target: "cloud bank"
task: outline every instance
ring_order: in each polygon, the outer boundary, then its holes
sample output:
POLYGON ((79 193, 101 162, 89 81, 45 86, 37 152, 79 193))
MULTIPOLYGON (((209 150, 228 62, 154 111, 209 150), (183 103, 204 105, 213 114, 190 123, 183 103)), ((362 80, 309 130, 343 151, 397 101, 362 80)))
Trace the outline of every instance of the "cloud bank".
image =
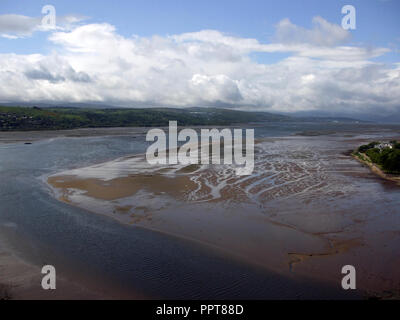
MULTIPOLYGON (((314 17, 311 30, 300 27, 285 19, 277 24, 273 42, 263 44, 259 40, 228 35, 215 30, 209 30, 165 36, 141 37, 125 37, 119 34, 114 26, 106 23, 75 26, 67 30, 54 30, 47 40, 55 47, 50 55, 36 54, 22 55, 12 54, 0 54, 0 101, 97 102, 137 107, 141 105, 186 107, 195 106, 220 106, 259 110, 287 112, 316 110, 321 111, 362 113, 399 111, 400 105, 400 64, 386 65, 370 60, 386 53, 389 49, 345 45, 351 37, 348 31, 319 17, 314 17), (282 53, 281 61, 268 64, 254 60, 254 53, 265 55, 266 61, 271 53, 282 53)), ((26 22, 19 32, 29 34, 30 23, 26 22)), ((0 34, 8 31, 3 27, 0 16, 0 34)))

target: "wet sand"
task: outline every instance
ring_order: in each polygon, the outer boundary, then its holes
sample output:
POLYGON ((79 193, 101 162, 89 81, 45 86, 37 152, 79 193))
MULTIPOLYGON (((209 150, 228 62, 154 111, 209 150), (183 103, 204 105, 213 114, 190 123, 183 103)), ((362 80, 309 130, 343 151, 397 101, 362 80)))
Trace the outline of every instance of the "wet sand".
POLYGON ((112 217, 121 222, 181 237, 223 250, 230 255, 289 277, 303 277, 339 285, 342 277, 340 270, 346 264, 356 265, 358 286, 370 296, 398 297, 400 290, 400 221, 396 203, 400 203, 399 190, 385 185, 345 152, 367 141, 366 139, 330 135, 321 137, 294 137, 270 139, 261 139, 256 146, 256 169, 251 176, 236 176, 234 168, 227 166, 183 166, 149 167, 142 155, 118 159, 106 163, 59 173, 48 178, 48 182, 58 199, 90 211, 112 217))

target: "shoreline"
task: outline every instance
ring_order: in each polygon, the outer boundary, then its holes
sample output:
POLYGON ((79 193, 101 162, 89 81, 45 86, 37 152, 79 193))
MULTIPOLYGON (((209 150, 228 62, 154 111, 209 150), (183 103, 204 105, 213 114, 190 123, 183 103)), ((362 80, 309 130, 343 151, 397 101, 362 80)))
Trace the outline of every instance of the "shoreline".
POLYGON ((359 161, 361 163, 368 166, 373 173, 381 178, 395 183, 400 186, 400 175, 394 175, 386 173, 377 165, 373 163, 365 153, 357 152, 359 151, 355 151, 351 153, 352 157, 359 161), (367 159, 369 160, 365 160, 365 158, 367 159))
MULTIPOLYGON (((117 136, 146 135, 149 129, 159 128, 167 130, 169 126, 162 126, 158 127, 105 127, 83 128, 48 130, 4 131, 0 131, 0 144, 25 143, 30 143, 48 139, 63 138, 101 137, 117 136)), ((223 126, 221 125, 207 125, 203 126, 199 125, 191 126, 182 126, 178 125, 178 129, 191 128, 195 129, 208 128, 214 128, 218 129, 227 128, 244 128, 250 125, 243 122, 241 125, 235 124, 223 126)), ((256 124, 252 127, 260 127, 260 124, 256 124)))

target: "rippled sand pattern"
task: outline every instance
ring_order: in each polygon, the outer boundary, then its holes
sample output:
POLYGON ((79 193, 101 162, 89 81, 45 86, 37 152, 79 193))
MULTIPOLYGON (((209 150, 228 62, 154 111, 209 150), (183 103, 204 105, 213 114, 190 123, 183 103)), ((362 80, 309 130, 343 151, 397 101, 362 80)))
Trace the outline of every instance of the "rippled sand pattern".
POLYGON ((140 189, 144 188, 151 191, 163 192, 161 185, 165 184, 165 192, 169 193, 179 185, 179 181, 189 179, 185 191, 181 190, 174 195, 179 199, 190 202, 198 202, 221 201, 227 202, 236 201, 245 201, 263 204, 273 199, 291 196, 311 191, 315 192, 332 191, 335 183, 329 175, 329 170, 338 159, 328 158, 324 160, 318 147, 299 145, 297 150, 293 150, 293 143, 287 144, 283 141, 259 141, 255 147, 255 168, 252 174, 247 176, 237 176, 234 165, 191 165, 149 166, 143 156, 135 156, 81 169, 67 171, 49 179, 50 183, 55 184, 59 187, 87 189, 87 195, 95 197, 102 194, 99 198, 105 198, 111 200, 134 194, 140 189), (117 194, 113 198, 106 190, 116 185, 120 187, 112 192, 117 194), (134 187, 135 180, 128 184, 126 179, 134 179, 139 183, 134 187), (61 180, 60 176, 65 176, 61 180))
POLYGON ((299 139, 298 145, 292 141, 260 141, 255 147, 255 169, 252 175, 246 176, 237 176, 233 166, 200 166, 196 171, 185 173, 184 169, 180 170, 178 174, 188 175, 197 186, 188 196, 185 200, 196 202, 208 201, 241 202, 245 201, 252 202, 262 205, 267 204, 270 200, 296 196, 307 195, 311 200, 314 195, 320 194, 330 195, 334 193, 341 194, 343 190, 342 181, 338 181, 331 173, 339 171, 338 164, 344 156, 340 154, 333 157, 324 155, 317 142, 315 146, 306 145, 299 139))

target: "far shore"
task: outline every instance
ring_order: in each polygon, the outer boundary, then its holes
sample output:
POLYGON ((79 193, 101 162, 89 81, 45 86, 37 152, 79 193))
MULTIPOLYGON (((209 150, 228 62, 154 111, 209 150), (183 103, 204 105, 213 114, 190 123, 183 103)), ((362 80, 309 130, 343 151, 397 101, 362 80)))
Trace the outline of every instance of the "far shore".
POLYGON ((141 134, 145 134, 148 128, 144 127, 107 127, 103 128, 81 128, 77 129, 55 130, 31 131, 0 131, 0 143, 31 143, 42 140, 49 139, 59 138, 63 137, 74 138, 85 137, 108 136, 125 136, 134 134, 136 135, 141 134))
MULTIPOLYGON (((154 127, 97 127, 95 128, 80 128, 57 130, 46 130, 24 131, 0 131, 0 144, 21 143, 30 144, 42 140, 58 138, 73 138, 90 137, 113 136, 132 136, 145 135, 149 129, 154 127)), ((239 125, 233 125, 223 126, 218 125, 214 126, 190 126, 190 128, 227 128, 237 128, 239 125)), ((184 128, 188 126, 179 126, 179 128, 184 128)), ((253 124, 252 127, 256 127, 258 125, 253 124)), ((246 124, 241 125, 246 127, 246 124)), ((169 128, 167 127, 159 127, 162 128, 169 128)))

